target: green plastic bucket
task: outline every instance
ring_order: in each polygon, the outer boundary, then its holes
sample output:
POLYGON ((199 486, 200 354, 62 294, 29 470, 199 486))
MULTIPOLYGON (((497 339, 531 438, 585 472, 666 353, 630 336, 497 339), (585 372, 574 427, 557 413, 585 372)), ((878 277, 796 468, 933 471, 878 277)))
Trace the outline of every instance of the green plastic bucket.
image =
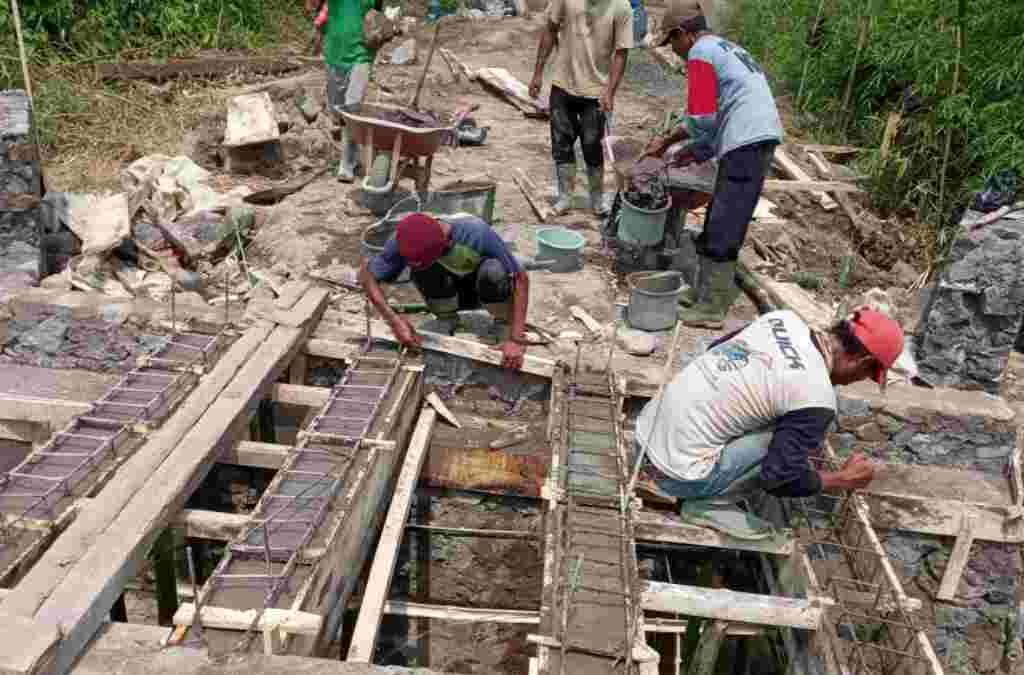
POLYGON ((583 249, 585 242, 584 237, 578 233, 562 227, 555 227, 551 228, 542 228, 536 233, 537 249, 536 262, 555 261, 548 269, 553 272, 567 272, 579 270, 583 267, 583 249))
POLYGON ((631 205, 623 192, 621 203, 617 233, 619 239, 628 243, 646 246, 658 244, 664 237, 667 214, 671 204, 670 199, 663 208, 655 210, 645 209, 631 205))

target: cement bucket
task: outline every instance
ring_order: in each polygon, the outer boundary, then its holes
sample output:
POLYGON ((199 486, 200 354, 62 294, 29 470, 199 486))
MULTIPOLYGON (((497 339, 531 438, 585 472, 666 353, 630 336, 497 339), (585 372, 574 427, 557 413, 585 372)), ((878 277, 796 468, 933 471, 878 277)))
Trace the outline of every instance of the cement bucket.
POLYGON ((630 297, 627 319, 631 327, 646 331, 661 331, 672 327, 677 320, 679 296, 685 287, 681 273, 674 271, 640 272, 631 274, 627 277, 630 288, 630 297))

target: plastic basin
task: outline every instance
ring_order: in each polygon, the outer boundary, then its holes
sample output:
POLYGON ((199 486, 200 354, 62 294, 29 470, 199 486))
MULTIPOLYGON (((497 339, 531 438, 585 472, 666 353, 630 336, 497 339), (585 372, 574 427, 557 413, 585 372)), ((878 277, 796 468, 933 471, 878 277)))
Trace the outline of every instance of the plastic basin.
POLYGON ((566 272, 580 270, 583 265, 583 258, 582 251, 585 244, 585 238, 578 233, 562 227, 555 227, 551 228, 541 228, 536 235, 538 253, 536 257, 537 262, 548 261, 554 261, 548 269, 554 272, 566 272))

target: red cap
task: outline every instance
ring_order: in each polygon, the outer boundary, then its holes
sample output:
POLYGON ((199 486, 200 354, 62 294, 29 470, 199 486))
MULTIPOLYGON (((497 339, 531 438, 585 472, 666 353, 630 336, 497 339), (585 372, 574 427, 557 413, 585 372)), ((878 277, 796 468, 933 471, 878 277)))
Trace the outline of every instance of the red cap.
POLYGON ((413 213, 403 218, 398 224, 396 234, 400 254, 413 269, 424 269, 433 263, 445 253, 448 243, 439 221, 423 213, 413 213))
POLYGON ((904 343, 904 334, 902 329, 896 321, 884 314, 876 310, 868 308, 862 308, 854 311, 850 321, 853 333, 868 351, 880 364, 875 376, 875 381, 880 385, 884 386, 886 379, 886 371, 891 368, 903 351, 904 343))

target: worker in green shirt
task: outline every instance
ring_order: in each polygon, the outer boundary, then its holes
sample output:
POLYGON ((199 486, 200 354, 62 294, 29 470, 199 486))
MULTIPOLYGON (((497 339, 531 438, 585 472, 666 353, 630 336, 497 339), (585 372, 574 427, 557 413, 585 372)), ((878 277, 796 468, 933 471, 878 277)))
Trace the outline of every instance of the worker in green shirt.
MULTIPOLYGON (((312 15, 316 14, 325 1, 328 6, 328 16, 324 39, 324 58, 327 68, 327 101, 329 111, 338 117, 342 111, 358 110, 367 89, 375 53, 365 45, 363 32, 364 20, 368 11, 375 8, 379 0, 306 0, 306 9, 312 15)), ((344 125, 342 135, 342 156, 337 175, 342 182, 354 182, 360 149, 355 142, 348 127, 344 125)))

